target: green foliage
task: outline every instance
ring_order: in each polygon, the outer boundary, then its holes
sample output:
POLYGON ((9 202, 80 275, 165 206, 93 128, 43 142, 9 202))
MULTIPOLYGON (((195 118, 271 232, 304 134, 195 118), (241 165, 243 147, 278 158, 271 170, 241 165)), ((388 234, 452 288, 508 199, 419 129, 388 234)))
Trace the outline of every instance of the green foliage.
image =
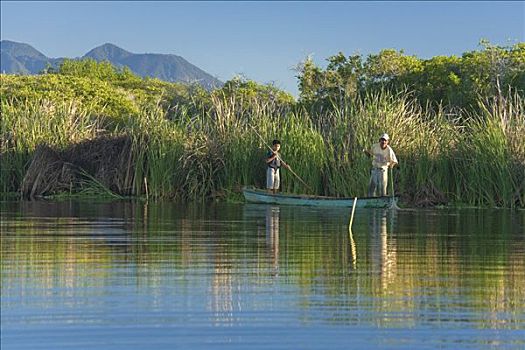
POLYGON ((467 92, 464 87, 461 71, 461 59, 455 56, 436 56, 423 62, 422 67, 422 72, 414 81, 412 85, 417 92, 417 96, 423 101, 429 101, 434 104, 438 104, 444 101, 445 105, 458 106, 465 106, 470 102, 465 100, 470 92, 467 92))
POLYGON ((113 81, 119 79, 127 78, 134 75, 127 68, 120 71, 108 61, 98 62, 93 59, 88 58, 80 60, 65 59, 58 68, 57 73, 62 75, 97 79, 113 81))
POLYGON ((237 76, 226 82, 223 87, 214 91, 214 94, 222 94, 227 97, 235 97, 239 99, 251 101, 249 100, 260 99, 270 101, 274 101, 278 104, 290 104, 294 102, 293 96, 279 89, 271 84, 263 85, 257 83, 241 76, 237 76))
POLYGON ((510 47, 499 47, 482 40, 482 50, 467 52, 460 57, 452 56, 438 56, 427 59, 420 59, 414 56, 407 56, 401 51, 388 49, 364 58, 360 54, 347 57, 342 53, 329 57, 327 66, 324 70, 316 66, 309 57, 300 67, 298 75, 301 101, 309 110, 314 111, 330 108, 330 101, 345 98, 356 98, 368 92, 381 91, 385 88, 394 93, 401 91, 412 91, 422 106, 429 104, 434 106, 443 105, 450 110, 465 108, 476 109, 480 98, 485 99, 498 94, 503 94, 510 90, 517 91, 521 96, 525 96, 525 43, 519 43, 510 47))
POLYGON ((397 86, 402 87, 408 84, 412 84, 417 76, 421 74, 423 70, 423 65, 420 59, 413 56, 408 56, 404 55, 403 51, 397 51, 393 49, 382 50, 378 55, 369 55, 364 65, 365 83, 366 87, 376 88, 386 86, 397 86))
MULTIPOLYGON (((394 50, 385 50, 364 60, 358 55, 346 57, 341 53, 330 58, 326 71, 316 67, 309 58, 303 63, 299 81, 301 93, 299 104, 288 94, 270 85, 263 85, 238 77, 226 83, 222 88, 209 92, 197 86, 187 86, 137 77, 123 70, 89 60, 65 62, 56 73, 33 76, 1 75, 1 149, 0 186, 3 192, 19 191, 36 148, 43 144, 59 150, 102 136, 112 138, 124 136, 131 141, 131 149, 120 162, 128 166, 125 174, 113 174, 128 186, 112 194, 170 198, 196 199, 221 198, 239 192, 243 185, 264 185, 265 169, 264 156, 272 139, 282 140, 282 156, 295 173, 282 169, 282 189, 289 192, 344 196, 365 196, 369 175, 370 160, 361 151, 376 141, 379 133, 388 132, 392 137, 391 143, 400 161, 400 167, 394 171, 395 188, 405 201, 418 205, 432 205, 453 202, 492 206, 525 207, 525 149, 521 138, 525 132, 525 98, 523 94, 524 44, 511 48, 488 48, 458 57, 439 56, 423 61, 394 50)), ((95 175, 86 173, 89 184, 75 190, 81 193, 110 192, 95 175)))
POLYGON ((104 81, 82 77, 49 74, 36 76, 17 76, 1 75, 2 83, 0 90, 3 100, 10 100, 17 104, 23 105, 28 102, 33 101, 46 101, 52 105, 59 105, 65 101, 75 101, 76 104, 89 111, 90 114, 119 119, 124 115, 138 113, 138 107, 135 101, 135 96, 131 95, 125 90, 116 88, 104 81))

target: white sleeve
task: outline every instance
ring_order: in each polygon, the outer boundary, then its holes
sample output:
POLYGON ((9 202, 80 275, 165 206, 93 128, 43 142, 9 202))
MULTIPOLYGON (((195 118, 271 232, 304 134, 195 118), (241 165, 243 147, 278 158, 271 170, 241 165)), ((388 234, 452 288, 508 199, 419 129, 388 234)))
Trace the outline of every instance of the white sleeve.
POLYGON ((394 163, 398 164, 398 161, 396 156, 392 148, 389 145, 390 155, 390 161, 394 163))

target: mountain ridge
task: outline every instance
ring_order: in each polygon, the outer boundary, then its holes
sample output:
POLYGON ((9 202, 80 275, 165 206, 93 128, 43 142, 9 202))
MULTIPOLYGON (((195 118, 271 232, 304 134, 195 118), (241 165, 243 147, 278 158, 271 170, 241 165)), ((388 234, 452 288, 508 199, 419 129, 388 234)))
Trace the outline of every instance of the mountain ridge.
MULTIPOLYGON (((90 50, 81 57, 71 59, 81 59, 90 58, 100 62, 105 60, 120 68, 127 67, 134 73, 142 77, 151 77, 170 82, 189 83, 196 83, 207 89, 219 88, 224 84, 218 79, 180 56, 172 54, 146 53, 132 53, 112 43, 105 43, 90 50)), ((13 74, 38 74, 49 65, 56 67, 65 59, 48 57, 27 43, 21 43, 8 40, 0 40, 1 62, 0 70, 4 73, 13 74)))

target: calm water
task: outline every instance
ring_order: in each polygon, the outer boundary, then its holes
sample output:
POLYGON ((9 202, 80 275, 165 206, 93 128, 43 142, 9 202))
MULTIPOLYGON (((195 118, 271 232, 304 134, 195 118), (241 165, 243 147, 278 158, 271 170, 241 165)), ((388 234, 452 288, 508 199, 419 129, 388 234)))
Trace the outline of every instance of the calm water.
POLYGON ((1 202, 1 349, 247 349, 450 348, 525 348, 525 211, 461 210, 401 211, 357 209, 352 234, 348 230, 349 211, 256 205, 198 205, 189 207, 171 204, 61 202, 1 202))

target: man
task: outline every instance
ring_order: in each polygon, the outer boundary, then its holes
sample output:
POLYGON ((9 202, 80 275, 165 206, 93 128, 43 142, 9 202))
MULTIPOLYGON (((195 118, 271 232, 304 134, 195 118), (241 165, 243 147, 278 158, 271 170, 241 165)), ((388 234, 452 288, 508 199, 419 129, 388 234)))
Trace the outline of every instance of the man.
POLYGON ((388 168, 392 168, 398 164, 396 156, 389 144, 390 139, 388 134, 385 133, 380 136, 379 143, 373 144, 370 150, 363 150, 366 154, 372 157, 372 167, 368 195, 369 197, 380 196, 386 196, 387 192, 388 176, 388 168))
POLYGON ((266 157, 266 162, 268 166, 266 179, 267 181, 267 188, 269 192, 276 193, 279 188, 280 184, 280 178, 279 169, 282 165, 289 169, 289 167, 280 157, 278 153, 281 145, 279 140, 273 140, 272 145, 272 151, 269 150, 266 157))

